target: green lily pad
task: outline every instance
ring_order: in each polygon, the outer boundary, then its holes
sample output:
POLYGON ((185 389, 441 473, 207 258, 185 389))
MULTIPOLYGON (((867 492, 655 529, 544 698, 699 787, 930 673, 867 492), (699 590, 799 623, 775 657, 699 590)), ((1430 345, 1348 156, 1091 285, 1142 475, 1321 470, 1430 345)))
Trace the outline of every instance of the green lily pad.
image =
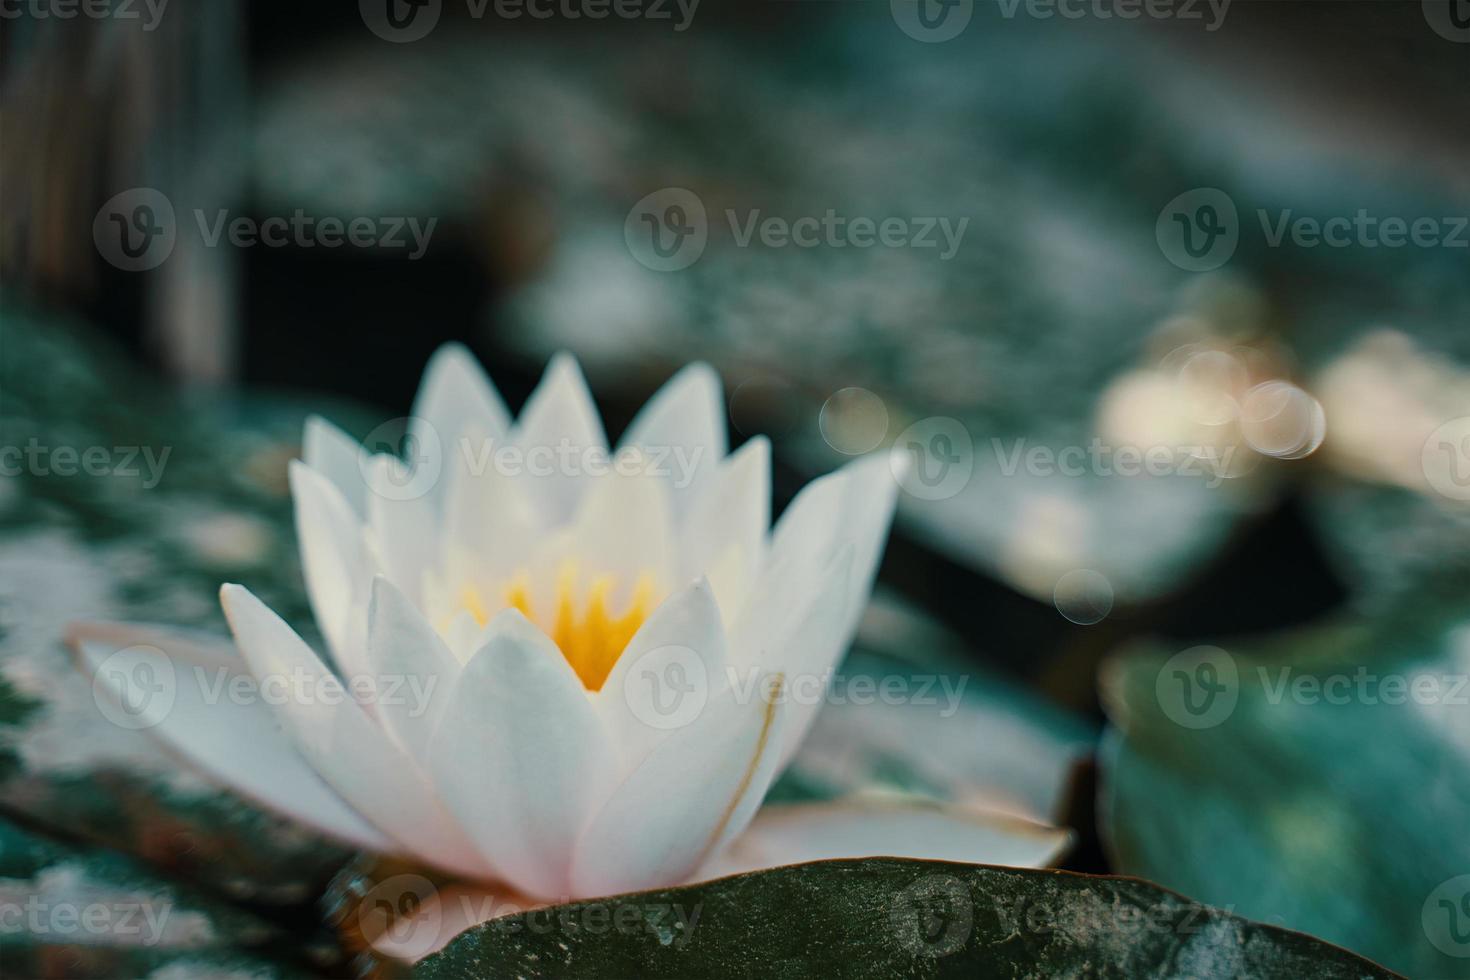
POLYGON ((819 862, 739 875, 693 886, 570 904, 495 919, 467 931, 415 967, 413 976, 430 980, 494 976, 545 977, 747 977, 780 978, 957 977, 1189 977, 1374 978, 1394 975, 1350 953, 1299 933, 1247 921, 1222 910, 1201 906, 1152 884, 1134 879, 948 863, 879 858, 819 862))
POLYGON ((1203 901, 1320 936, 1414 976, 1462 977, 1470 974, 1470 766, 1470 647, 1462 594, 1448 607, 1422 599, 1383 620, 1339 622, 1243 645, 1133 651, 1111 664, 1103 682, 1113 724, 1101 754, 1103 786, 1099 812, 1118 870, 1147 877, 1203 901))

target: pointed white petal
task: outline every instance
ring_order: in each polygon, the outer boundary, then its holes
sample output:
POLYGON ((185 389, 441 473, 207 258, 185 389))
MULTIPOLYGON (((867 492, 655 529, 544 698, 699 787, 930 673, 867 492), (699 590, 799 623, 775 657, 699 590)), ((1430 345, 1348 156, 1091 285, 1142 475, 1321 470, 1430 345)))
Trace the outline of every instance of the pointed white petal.
POLYGON ((1071 833, 1008 816, 961 808, 882 801, 845 801, 834 803, 771 806, 762 811, 749 828, 731 847, 704 866, 692 879, 698 881, 777 866, 841 858, 890 857, 1021 867, 1045 867, 1058 859, 1070 843, 1071 833))
POLYGON ((833 555, 850 542, 854 550, 849 609, 853 628, 866 605, 888 537, 896 504, 898 488, 887 453, 874 453, 847 464, 844 468, 850 476, 843 505, 841 530, 833 555))
POLYGON ((70 626, 66 636, 84 672, 116 702, 157 710, 145 729, 172 753, 256 803, 352 846, 384 853, 398 847, 350 807, 305 762, 279 728, 272 710, 236 679, 250 676, 234 647, 222 638, 157 627, 112 623, 83 623, 70 626), (156 675, 161 664, 168 665, 163 678, 156 675))
POLYGON ((721 463, 694 500, 682 528, 680 554, 684 578, 708 574, 726 622, 733 622, 743 605, 764 562, 771 507, 770 443, 764 436, 756 436, 721 463))
POLYGON ((468 662, 484 643, 486 639, 487 627, 482 627, 469 612, 461 611, 453 615, 443 633, 444 642, 460 666, 468 662))
POLYGON ((362 448, 355 440, 329 421, 317 415, 311 415, 305 420, 302 460, 309 467, 322 475, 338 489, 359 521, 365 519, 367 486, 359 463, 362 448))
POLYGON ((726 839, 733 824, 749 820, 774 773, 782 711, 779 697, 762 697, 773 689, 757 685, 751 698, 738 698, 731 688, 708 704, 703 714, 674 738, 663 741, 615 791, 578 844, 570 893, 577 896, 613 894, 681 883, 726 839))
POLYGON ((383 696, 376 702, 377 716, 399 745, 422 764, 426 759, 429 740, 442 714, 461 665, 416 608, 387 579, 380 576, 374 579, 369 613, 368 658, 371 674, 383 696))
POLYGON ((492 620, 488 642, 464 668, 431 745, 431 770, 442 798, 506 881, 530 894, 554 898, 567 894, 573 848, 590 816, 612 790, 617 764, 603 727, 574 672, 549 638, 512 608, 492 620))
POLYGON ((549 525, 556 526, 570 520, 587 486, 586 459, 589 454, 607 454, 607 443, 603 426, 581 370, 572 356, 561 352, 552 358, 542 379, 526 403, 512 433, 512 441, 520 449, 524 464, 520 476, 525 493, 537 503, 549 525))
POLYGON ((674 494, 676 514, 683 515, 699 490, 727 453, 727 435, 720 376, 709 364, 695 363, 680 369, 644 406, 632 421, 619 446, 644 448, 650 458, 660 460, 674 494))
POLYGON ((365 612, 372 576, 377 572, 376 562, 366 544, 364 530, 340 490, 324 476, 303 463, 292 461, 287 469, 294 505, 294 517, 304 577, 315 620, 337 665, 347 674, 361 670, 364 664, 365 612))
POLYGON ((804 557, 813 567, 821 568, 848 541, 855 547, 854 587, 860 597, 866 595, 881 556, 896 501, 897 487, 885 454, 877 453, 853 461, 834 472, 814 480, 801 490, 777 523, 772 536, 771 556, 773 561, 804 557))
MULTIPOLYGON (((439 459, 421 461, 441 473, 446 472, 464 447, 463 440, 472 433, 477 437, 499 441, 510 428, 510 416, 503 400, 473 354, 460 343, 448 343, 441 346, 430 359, 411 410, 409 433, 419 451, 438 452, 439 459)), ((446 487, 441 485, 428 489, 432 509, 441 509, 446 487)))
POLYGON ((277 717, 303 757, 353 808, 407 850, 437 867, 474 876, 487 876, 493 871, 439 806, 434 793, 415 764, 376 723, 293 630, 246 589, 228 583, 221 588, 221 601, 240 652, 265 694, 271 691, 277 717))
POLYGON ((669 596, 649 617, 631 639, 594 700, 620 757, 622 773, 630 772, 661 740, 677 734, 696 717, 699 710, 726 685, 726 642, 718 608, 708 582, 701 580, 669 596))

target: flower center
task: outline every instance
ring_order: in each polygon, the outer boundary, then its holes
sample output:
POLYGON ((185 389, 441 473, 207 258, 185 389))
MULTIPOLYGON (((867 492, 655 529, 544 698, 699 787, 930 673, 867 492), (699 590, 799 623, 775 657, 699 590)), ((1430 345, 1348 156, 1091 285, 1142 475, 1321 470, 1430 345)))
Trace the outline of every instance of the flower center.
MULTIPOLYGON (((656 603, 655 577, 646 571, 637 577, 628 600, 615 610, 612 597, 617 583, 611 575, 591 576, 583 590, 582 576, 576 562, 566 561, 559 567, 551 609, 541 609, 533 602, 530 575, 521 571, 503 588, 501 608, 516 608, 551 637, 588 691, 600 691, 615 663, 656 603)), ((460 603, 482 627, 489 621, 492 612, 474 585, 465 585, 460 596, 460 603)))

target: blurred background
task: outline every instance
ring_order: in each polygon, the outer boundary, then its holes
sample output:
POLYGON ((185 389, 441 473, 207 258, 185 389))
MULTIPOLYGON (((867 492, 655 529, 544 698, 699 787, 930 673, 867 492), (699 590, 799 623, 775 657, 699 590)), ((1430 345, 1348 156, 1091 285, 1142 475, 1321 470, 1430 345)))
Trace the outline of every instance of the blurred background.
MULTIPOLYGON (((1445 694, 1426 706, 1271 698, 1277 667, 1314 676, 1470 673, 1470 6, 1464 1, 997 0, 725 3, 665 0, 368 0, 332 11, 282 3, 11 2, 0 11, 0 492, 0 813, 31 855, 103 846, 141 859, 136 872, 185 886, 230 943, 330 965, 338 952, 301 918, 347 858, 183 773, 101 718, 56 640, 70 618, 165 620, 218 631, 217 582, 240 580, 307 629, 284 476, 308 409, 361 436, 406 413, 427 355, 449 339, 467 343, 516 407, 557 349, 578 355, 613 434, 678 365, 702 358, 723 375, 734 442, 766 432, 776 448, 778 507, 810 477, 874 449, 915 456, 876 595, 847 674, 967 677, 964 706, 831 704, 778 797, 880 791, 984 803, 1077 830, 1069 869, 1138 874, 1239 913, 1321 935, 1414 975, 1463 976, 1470 943, 1430 925, 1425 902, 1469 870, 1470 784, 1470 707, 1445 694), (1192 727, 1163 693, 1164 664, 1185 653, 1229 667, 1233 711, 1192 727)), ((48 863, 37 857, 0 874, 35 882, 48 863)), ((69 949, 76 970, 107 959, 69 949)))

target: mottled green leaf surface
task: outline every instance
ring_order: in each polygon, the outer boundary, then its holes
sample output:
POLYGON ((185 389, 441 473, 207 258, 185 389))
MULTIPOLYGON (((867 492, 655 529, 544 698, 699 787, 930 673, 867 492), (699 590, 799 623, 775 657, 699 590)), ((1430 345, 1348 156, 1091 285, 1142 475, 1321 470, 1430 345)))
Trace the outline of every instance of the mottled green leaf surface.
POLYGON ((274 962, 268 955, 243 952, 281 946, 285 935, 279 927, 204 891, 161 878, 137 860, 100 849, 81 849, 55 842, 0 819, 0 977, 123 977, 144 975, 160 969, 159 977, 210 975, 268 978, 299 975, 305 964, 290 968, 274 962))
POLYGON ((872 859, 820 862, 741 875, 695 886, 578 903, 497 919, 468 931, 417 966, 413 976, 433 980, 513 976, 529 978, 750 978, 834 980, 875 977, 1102 978, 1248 977, 1293 980, 1390 977, 1390 973, 1348 953, 1300 934, 1239 919, 1137 880, 933 862, 872 859))
POLYGON ((1158 647, 1137 650, 1113 663, 1106 684, 1109 712, 1117 728, 1105 738, 1100 816, 1119 870, 1149 878, 1208 903, 1324 937, 1416 977, 1470 977, 1470 684, 1470 620, 1462 593, 1449 602, 1421 597, 1381 623, 1342 622, 1258 641, 1189 654, 1158 647))
POLYGON ((183 769, 144 733, 109 722, 61 639, 68 621, 90 619, 150 621, 224 632, 216 594, 221 580, 244 580, 303 627, 311 622, 301 591, 284 476, 286 460, 296 453, 303 411, 251 409, 249 402, 178 402, 95 335, 76 324, 40 318, 7 298, 0 302, 0 444, 36 450, 15 475, 0 477, 0 807, 33 825, 112 847, 246 901, 282 904, 308 902, 349 853, 183 769), (102 468, 87 474, 55 452, 101 452, 102 468))

